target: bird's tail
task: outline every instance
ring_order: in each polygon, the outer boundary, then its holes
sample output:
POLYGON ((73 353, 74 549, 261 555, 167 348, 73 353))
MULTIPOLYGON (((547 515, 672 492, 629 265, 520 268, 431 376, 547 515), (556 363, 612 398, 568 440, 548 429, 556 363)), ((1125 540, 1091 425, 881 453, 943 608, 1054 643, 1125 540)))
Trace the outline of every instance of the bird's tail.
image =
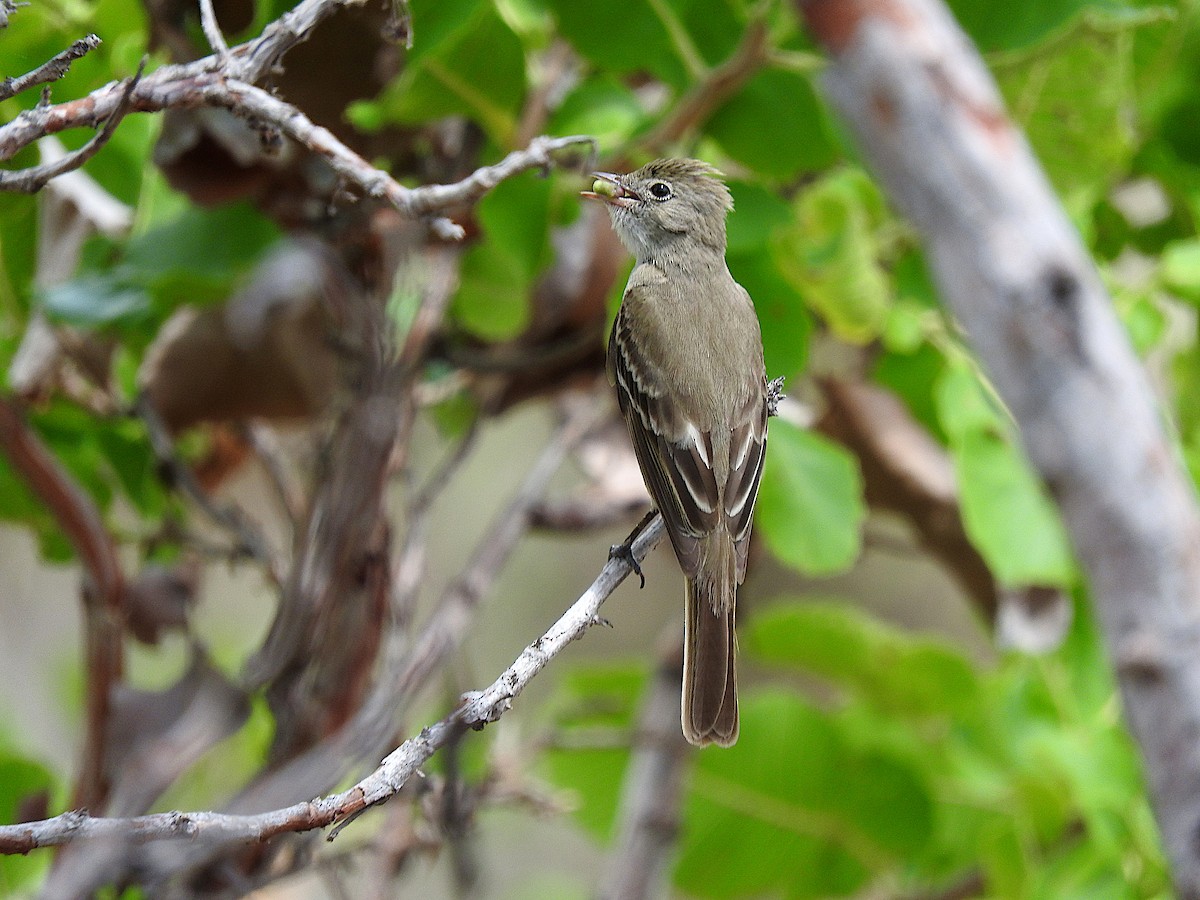
POLYGON ((723 746, 734 745, 738 736, 738 714, 735 665, 735 615, 736 583, 735 552, 732 537, 719 529, 707 539, 700 567, 695 577, 686 579, 685 647, 681 719, 684 735, 691 744, 702 746, 713 743, 723 746))

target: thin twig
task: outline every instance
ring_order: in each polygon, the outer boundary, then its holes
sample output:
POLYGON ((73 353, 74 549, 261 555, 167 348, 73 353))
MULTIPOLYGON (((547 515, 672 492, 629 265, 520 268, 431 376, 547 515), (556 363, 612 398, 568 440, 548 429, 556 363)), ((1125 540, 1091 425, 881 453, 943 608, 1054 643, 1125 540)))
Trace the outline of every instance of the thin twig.
POLYGON ((253 449, 264 469, 290 525, 294 531, 304 513, 304 491, 290 471, 277 435, 271 426, 261 421, 252 421, 241 427, 241 433, 253 449))
POLYGON ((13 0, 0 0, 0 29, 6 28, 8 24, 9 16, 19 8, 23 7, 27 7, 31 4, 27 2, 13 2, 13 0))
POLYGON ((748 25, 734 53, 718 66, 706 72, 703 77, 682 99, 666 118, 638 143, 651 152, 661 151, 703 124, 722 104, 736 93, 766 62, 769 49, 769 33, 766 23, 761 19, 754 19, 748 25))
MULTIPOLYGON (((594 582, 565 613, 486 689, 466 695, 457 709, 408 740, 389 755, 378 768, 347 791, 260 814, 240 815, 205 812, 172 812, 120 819, 93 817, 79 809, 47 820, 0 827, 0 854, 27 853, 35 849, 99 837, 114 837, 137 842, 174 838, 197 839, 200 835, 227 842, 257 842, 281 833, 311 830, 342 821, 395 795, 411 777, 463 724, 476 729, 497 720, 531 681, 551 660, 596 623, 599 608, 631 571, 624 559, 609 559, 594 582)), ((640 562, 665 534, 661 517, 656 517, 634 542, 631 554, 640 562)))
POLYGON ((84 38, 74 41, 69 47, 27 74, 13 78, 7 78, 0 82, 0 101, 8 99, 33 87, 59 80, 66 75, 73 61, 82 57, 102 43, 101 39, 95 34, 89 34, 84 38))
POLYGON ((214 11, 212 0, 199 0, 201 26, 207 40, 218 59, 223 61, 228 55, 229 49, 222 33, 214 11))
POLYGON ((410 696, 461 642, 474 611, 531 524, 531 512, 541 499, 549 482, 573 447, 594 424, 598 415, 597 405, 588 399, 568 416, 531 468, 509 503, 497 514, 471 559, 460 575, 449 584, 437 605, 437 609, 406 656, 403 668, 396 674, 390 690, 393 696, 410 696))

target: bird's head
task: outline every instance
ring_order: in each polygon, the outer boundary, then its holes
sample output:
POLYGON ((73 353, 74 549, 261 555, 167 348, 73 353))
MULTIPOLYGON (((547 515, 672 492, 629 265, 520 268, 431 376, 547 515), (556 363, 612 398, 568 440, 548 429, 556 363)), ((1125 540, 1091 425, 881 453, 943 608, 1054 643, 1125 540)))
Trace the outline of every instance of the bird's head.
POLYGON ((733 205, 731 196, 718 171, 707 163, 690 159, 658 159, 631 173, 620 175, 603 172, 594 173, 593 190, 581 193, 585 197, 606 203, 615 229, 624 244, 640 261, 678 257, 709 250, 723 256, 726 244, 725 219, 733 205))

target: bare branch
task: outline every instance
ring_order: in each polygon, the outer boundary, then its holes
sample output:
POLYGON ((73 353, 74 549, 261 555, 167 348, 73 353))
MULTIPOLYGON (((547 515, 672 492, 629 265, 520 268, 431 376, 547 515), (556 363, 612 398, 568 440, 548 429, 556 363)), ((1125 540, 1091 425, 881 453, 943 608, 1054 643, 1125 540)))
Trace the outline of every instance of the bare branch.
POLYGON ((85 38, 75 41, 65 50, 57 54, 48 61, 25 75, 12 78, 7 78, 0 82, 0 101, 5 100, 33 87, 59 80, 67 73, 73 61, 82 57, 102 43, 101 39, 95 34, 89 34, 85 38))
POLYGON ((944 449, 913 419, 899 399, 878 387, 829 378, 820 382, 828 404, 816 427, 846 446, 858 457, 864 478, 867 500, 873 506, 898 512, 909 519, 926 549, 944 564, 969 597, 982 619, 991 627, 995 620, 998 604, 998 587, 989 568, 967 535, 959 506, 957 485, 952 462, 944 449))
MULTIPOLYGON (((629 564, 621 558, 609 559, 593 583, 544 634, 525 649, 511 666, 484 690, 465 695, 457 710, 426 728, 392 752, 374 772, 344 792, 265 813, 251 815, 173 812, 120 819, 93 817, 82 811, 72 811, 48 820, 0 826, 0 853, 12 854, 94 838, 117 838, 139 842, 163 839, 195 839, 203 836, 222 842, 255 842, 283 833, 310 830, 343 821, 393 797, 416 771, 464 725, 475 729, 497 720, 526 686, 553 659, 597 621, 598 609, 630 572, 629 564)), ((634 559, 641 561, 665 534, 661 517, 655 517, 631 546, 634 559)))
POLYGON ((1200 756, 1195 739, 1200 729, 1200 526, 1195 491, 1162 429, 1152 388, 1115 314, 1101 279, 1020 132, 1013 126, 984 63, 943 5, 933 0, 812 0, 798 4, 811 32, 832 58, 823 84, 891 198, 924 236, 935 283, 963 325, 1020 428, 1028 455, 1058 505, 1090 584, 1122 694, 1124 713, 1138 742, 1177 892, 1182 897, 1200 898, 1200 756))
POLYGON ((142 77, 146 62, 143 58, 135 75, 126 81, 116 105, 104 122, 100 131, 82 147, 51 162, 19 171, 0 172, 0 189, 15 192, 34 193, 42 189, 50 180, 63 174, 78 169, 99 152, 112 136, 117 126, 130 109, 133 93, 142 77))
POLYGON ((462 573, 447 586, 434 614, 408 652, 403 668, 394 679, 391 689, 394 704, 396 695, 407 696, 429 676, 460 643, 470 622, 472 613, 531 524, 531 512, 541 499, 550 480, 560 467, 568 452, 595 423, 601 412, 591 393, 579 399, 580 406, 571 412, 531 468, 512 499, 497 515, 462 573))
POLYGON ((229 52, 228 46, 220 29, 213 6, 212 0, 199 0, 201 26, 209 45, 219 60, 224 61, 229 52))
POLYGON ((532 168, 548 169, 560 153, 581 144, 595 145, 590 137, 538 138, 493 166, 482 167, 457 184, 407 189, 385 172, 378 170, 302 112, 253 84, 268 73, 288 49, 305 39, 313 27, 339 7, 356 4, 357 0, 306 0, 266 27, 258 39, 191 63, 164 66, 132 83, 111 82, 80 99, 25 111, 0 128, 0 161, 6 160, 39 138, 71 128, 105 126, 104 132, 77 153, 88 155, 59 162, 54 168, 0 174, 0 190, 37 190, 49 179, 78 165, 98 151, 121 116, 130 109, 143 112, 216 106, 278 127, 284 133, 325 159, 339 175, 371 197, 384 198, 408 217, 433 217, 432 228, 442 239, 457 240, 464 236, 461 227, 437 215, 453 205, 472 203, 503 180, 532 168))
POLYGON ((19 8, 30 6, 29 2, 13 2, 13 0, 0 0, 0 29, 7 27, 9 16, 19 8))

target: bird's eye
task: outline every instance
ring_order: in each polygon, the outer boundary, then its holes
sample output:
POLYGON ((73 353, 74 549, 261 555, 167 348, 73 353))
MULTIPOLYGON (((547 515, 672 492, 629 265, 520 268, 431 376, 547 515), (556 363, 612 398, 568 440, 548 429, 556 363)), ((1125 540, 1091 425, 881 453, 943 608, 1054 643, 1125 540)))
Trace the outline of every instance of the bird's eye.
POLYGON ((668 199, 673 195, 670 187, 666 182, 656 181, 649 185, 648 190, 652 197, 658 200, 664 200, 668 199))

